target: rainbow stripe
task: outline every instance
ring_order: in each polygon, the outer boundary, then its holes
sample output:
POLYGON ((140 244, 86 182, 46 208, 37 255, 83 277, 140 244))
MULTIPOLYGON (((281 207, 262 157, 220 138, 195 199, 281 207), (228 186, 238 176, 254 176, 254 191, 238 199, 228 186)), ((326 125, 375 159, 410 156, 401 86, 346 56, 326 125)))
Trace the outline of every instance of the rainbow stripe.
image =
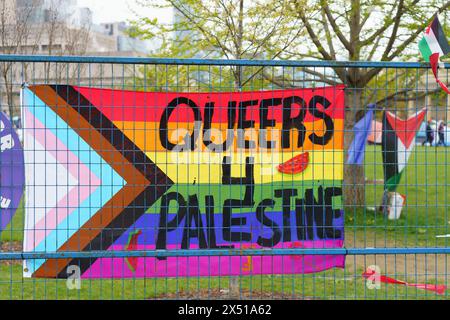
MULTIPOLYGON (((25 144, 28 182, 26 192, 26 219, 24 251, 36 251, 176 249, 241 248, 339 248, 343 246, 344 226, 342 199, 343 159, 344 86, 269 91, 196 93, 142 92, 69 86, 43 85, 24 88, 25 144), (277 166, 304 152, 309 152, 309 164, 301 174, 286 174, 278 171, 277 166), (213 144, 226 146, 221 150, 210 148, 213 144), (35 194, 50 195, 38 199, 35 194), (174 151, 182 145, 183 152, 174 151)), ((147 277, 310 273, 345 265, 345 256, 266 256, 258 257, 186 257, 119 259, 57 259, 25 261, 24 275, 36 277, 67 277, 66 268, 72 264, 81 265, 82 277, 147 277)))

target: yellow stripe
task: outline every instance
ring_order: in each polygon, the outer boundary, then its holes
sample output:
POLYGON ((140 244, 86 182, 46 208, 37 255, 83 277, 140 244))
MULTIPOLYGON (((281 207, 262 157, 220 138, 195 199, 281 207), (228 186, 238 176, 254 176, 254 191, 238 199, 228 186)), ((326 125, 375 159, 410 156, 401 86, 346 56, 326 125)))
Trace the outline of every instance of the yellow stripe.
POLYGON ((231 156, 231 172, 233 177, 245 177, 245 158, 248 156, 254 156, 254 167, 255 183, 259 184, 277 182, 285 182, 309 180, 343 180, 343 162, 344 154, 342 150, 309 151, 309 163, 306 169, 302 173, 293 175, 280 173, 277 169, 278 165, 301 153, 284 152, 270 153, 260 153, 254 154, 248 153, 225 153, 199 152, 146 152, 147 156, 157 163, 158 166, 176 183, 181 183, 192 184, 194 180, 198 183, 213 184, 222 184, 222 160, 224 156, 231 156))

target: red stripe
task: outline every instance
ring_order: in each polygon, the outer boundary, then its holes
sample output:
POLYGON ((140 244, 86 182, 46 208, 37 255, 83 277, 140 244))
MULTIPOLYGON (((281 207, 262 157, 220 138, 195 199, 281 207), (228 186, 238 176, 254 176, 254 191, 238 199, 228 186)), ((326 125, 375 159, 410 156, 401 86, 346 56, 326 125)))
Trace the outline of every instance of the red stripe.
POLYGON ((424 119, 426 111, 426 109, 421 110, 416 116, 411 117, 405 120, 398 118, 393 114, 389 112, 386 113, 387 120, 395 132, 397 136, 401 141, 407 150, 409 148, 413 140, 416 135, 416 133, 424 119))
MULTIPOLYGON (((235 92, 189 93, 159 92, 142 92, 81 87, 74 87, 88 99, 106 116, 112 121, 134 121, 159 122, 166 107, 173 99, 182 96, 192 100, 199 108, 202 118, 204 118, 204 107, 206 103, 214 103, 214 113, 212 123, 228 123, 228 101, 237 101, 258 100, 258 105, 246 107, 246 120, 253 120, 259 124, 259 104, 262 99, 286 98, 292 96, 298 96, 308 103, 314 95, 324 96, 332 103, 325 112, 334 119, 343 119, 344 111, 344 85, 339 86, 310 89, 296 89, 265 91, 235 92)), ((193 111, 187 106, 179 106, 170 117, 170 121, 179 122, 194 122, 193 111)), ((269 108, 268 119, 274 119, 278 123, 282 122, 282 105, 269 108)), ((298 115, 301 106, 293 105, 291 112, 292 116, 298 115)), ((316 120, 308 111, 303 122, 310 122, 316 120)), ((318 105, 318 109, 323 111, 322 105, 318 105)), ((236 110, 236 124, 238 116, 238 110, 236 110)))

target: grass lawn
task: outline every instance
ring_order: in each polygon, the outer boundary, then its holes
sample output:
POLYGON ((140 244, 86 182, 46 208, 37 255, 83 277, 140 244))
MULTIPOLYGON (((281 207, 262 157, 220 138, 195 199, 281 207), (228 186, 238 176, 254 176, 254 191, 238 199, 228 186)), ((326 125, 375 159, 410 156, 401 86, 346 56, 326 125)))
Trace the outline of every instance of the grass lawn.
MULTIPOLYGON (((438 148, 417 146, 414 150, 397 191, 406 195, 406 205, 399 220, 390 221, 380 213, 367 209, 380 205, 384 186, 371 184, 366 186, 366 208, 345 208, 346 222, 346 247, 413 247, 450 246, 450 238, 437 238, 436 235, 450 234, 450 165, 450 148, 438 148)), ((397 256, 348 256, 345 270, 335 269, 316 274, 272 276, 268 275, 243 276, 240 282, 243 297, 264 298, 290 297, 332 299, 389 299, 402 298, 425 299, 450 299, 450 292, 443 296, 438 296, 432 292, 393 284, 382 284, 379 290, 371 290, 367 288, 361 274, 366 267, 374 263, 380 266, 382 273, 403 280, 422 283, 449 285, 450 267, 447 255, 399 255, 397 256)), ((0 267, 0 299, 114 299, 177 298, 177 294, 188 294, 190 298, 216 297, 220 289, 228 289, 230 280, 226 277, 221 277, 113 280, 82 280, 81 290, 67 290, 66 280, 42 279, 23 279, 19 262, 1 262, 0 267)), ((367 180, 383 179, 382 159, 380 147, 368 146, 366 151, 365 168, 367 180)), ((0 238, 2 242, 21 241, 23 236, 23 210, 19 210, 8 229, 3 232, 0 238)), ((227 293, 223 290, 222 297, 226 298, 227 293)))
MULTIPOLYGON (((450 246, 450 238, 436 238, 436 235, 449 234, 450 230, 450 148, 438 148, 417 146, 413 151, 397 191, 406 196, 406 203, 400 219, 391 221, 380 213, 367 210, 368 207, 376 207, 380 205, 383 193, 383 185, 366 185, 366 209, 354 208, 345 208, 346 220, 346 240, 354 236, 356 248, 376 245, 380 247, 379 236, 385 241, 385 245, 390 247, 397 246, 421 247, 432 246, 450 246), (368 238, 368 234, 374 235, 368 238)), ((367 180, 383 179, 383 172, 381 150, 380 146, 368 146, 366 150, 365 167, 366 176, 367 180)))
MULTIPOLYGON (((171 299, 182 298, 188 296, 194 299, 204 299, 210 297, 216 297, 219 290, 227 290, 229 286, 229 277, 197 278, 160 278, 117 280, 104 279, 98 280, 86 279, 82 280, 80 290, 68 290, 66 280, 44 279, 22 279, 20 265, 1 265, 0 270, 0 299, 31 299, 35 300, 48 299, 160 299, 167 298, 171 299)), ((335 269, 316 274, 275 276, 267 275, 242 276, 240 282, 242 298, 267 299, 277 298, 328 299, 449 299, 450 295, 438 295, 432 292, 410 287, 388 284, 382 284, 380 289, 368 289, 365 284, 365 280, 360 276, 364 268, 358 268, 358 274, 348 274, 345 270, 335 269)), ((425 283, 436 284, 436 280, 431 274, 425 283)), ((225 291, 219 296, 223 298, 230 298, 229 294, 225 291)))

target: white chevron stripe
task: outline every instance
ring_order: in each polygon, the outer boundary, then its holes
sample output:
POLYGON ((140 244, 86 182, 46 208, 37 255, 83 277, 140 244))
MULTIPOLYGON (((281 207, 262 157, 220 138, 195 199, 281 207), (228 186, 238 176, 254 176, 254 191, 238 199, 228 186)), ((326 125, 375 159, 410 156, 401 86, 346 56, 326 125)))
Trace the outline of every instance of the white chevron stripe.
POLYGON ((416 138, 413 139, 408 149, 405 148, 405 146, 400 139, 397 138, 397 153, 398 167, 398 171, 399 173, 403 170, 407 163, 413 149, 415 145, 415 142, 416 138))

